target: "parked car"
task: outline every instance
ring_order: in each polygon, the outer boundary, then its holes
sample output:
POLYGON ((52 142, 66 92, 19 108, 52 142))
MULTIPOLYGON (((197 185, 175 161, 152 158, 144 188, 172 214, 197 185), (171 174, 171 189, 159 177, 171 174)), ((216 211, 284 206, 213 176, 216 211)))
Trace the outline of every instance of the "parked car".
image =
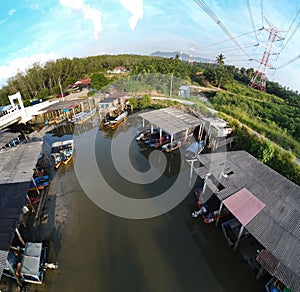
POLYGON ((59 98, 64 97, 70 94, 69 92, 64 92, 61 94, 59 94, 55 97, 59 98))

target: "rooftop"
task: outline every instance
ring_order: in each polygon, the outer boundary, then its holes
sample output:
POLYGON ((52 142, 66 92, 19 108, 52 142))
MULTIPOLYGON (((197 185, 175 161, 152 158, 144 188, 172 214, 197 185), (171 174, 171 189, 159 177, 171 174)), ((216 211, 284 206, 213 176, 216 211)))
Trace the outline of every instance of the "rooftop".
POLYGON ((14 235, 15 229, 19 226, 22 213, 22 209, 25 203, 28 188, 33 174, 33 169, 35 168, 42 146, 42 140, 35 140, 24 144, 21 144, 16 147, 14 147, 0 153, 0 232, 0 278, 1 280, 2 272, 6 265, 7 254, 14 235))
MULTIPOLYGON (((272 255, 279 263, 277 267, 273 268, 273 274, 293 291, 300 291, 300 193, 300 187, 273 170, 261 162, 245 151, 232 151, 234 152, 207 154, 202 154, 198 156, 200 161, 203 166, 194 170, 204 179, 209 172, 214 179, 210 181, 218 181, 219 189, 216 193, 220 200, 224 201, 231 196, 245 188, 255 196, 258 201, 265 205, 248 223, 244 222, 247 229, 272 255)), ((268 269, 267 264, 264 268, 268 269)))
POLYGON ((19 136, 19 133, 15 133, 7 132, 8 131, 2 132, 0 130, 0 149, 4 147, 7 144, 19 136))
POLYGON ((202 120, 191 115, 185 113, 179 110, 171 108, 162 109, 146 112, 139 114, 139 116, 146 120, 155 126, 160 128, 171 135, 200 125, 202 124, 202 120))

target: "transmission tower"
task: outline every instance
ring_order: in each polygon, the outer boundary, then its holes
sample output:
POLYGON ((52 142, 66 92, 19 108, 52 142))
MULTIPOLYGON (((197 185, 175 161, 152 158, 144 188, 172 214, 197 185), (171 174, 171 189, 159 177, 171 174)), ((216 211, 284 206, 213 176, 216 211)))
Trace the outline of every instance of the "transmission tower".
POLYGON ((254 73, 249 83, 249 87, 258 89, 262 91, 266 91, 266 71, 267 67, 272 69, 276 69, 269 63, 270 55, 272 54, 272 50, 274 42, 284 40, 284 39, 279 33, 280 31, 265 18, 266 22, 268 23, 269 27, 264 29, 269 32, 269 35, 267 43, 262 57, 260 61, 257 61, 260 63, 258 68, 254 73))
POLYGON ((191 44, 189 48, 189 55, 188 64, 193 65, 194 59, 193 60, 194 56, 194 52, 196 49, 195 50, 195 45, 193 44, 191 44))

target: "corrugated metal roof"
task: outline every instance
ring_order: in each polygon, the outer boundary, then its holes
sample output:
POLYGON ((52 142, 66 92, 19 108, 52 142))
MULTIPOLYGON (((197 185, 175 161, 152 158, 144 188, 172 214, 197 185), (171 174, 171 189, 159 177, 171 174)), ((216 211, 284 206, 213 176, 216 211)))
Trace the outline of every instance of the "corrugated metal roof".
POLYGON ((13 239, 15 228, 18 227, 22 218, 22 209, 25 203, 28 188, 33 174, 33 170, 35 167, 42 148, 41 141, 42 140, 25 143, 27 144, 21 144, 16 147, 14 147, 0 153, 0 279, 5 265, 7 252, 13 239))
POLYGON ((204 122, 200 119, 176 109, 170 108, 161 109, 147 112, 145 112, 138 115, 143 118, 152 124, 170 134, 175 134, 188 129, 198 126, 204 122))
POLYGON ((226 188, 216 193, 220 200, 224 200, 243 188, 247 189, 256 197, 266 205, 245 227, 271 254, 279 260, 280 264, 275 274, 284 284, 294 291, 300 291, 300 187, 273 170, 255 158, 245 151, 234 151, 232 152, 227 152, 224 159, 224 153, 200 154, 199 159, 204 166, 198 170, 202 177, 212 169, 218 174, 218 164, 222 155, 226 165, 219 168, 219 174, 223 167, 225 176, 230 172, 232 173, 227 177, 215 175, 215 178, 226 188))
POLYGON ((243 188, 243 189, 232 195, 223 201, 224 204, 233 215, 239 220, 241 224, 245 226, 265 207, 265 204, 261 201, 245 188, 243 188))
POLYGON ((19 134, 18 133, 4 132, 0 132, 0 149, 4 147, 7 144, 13 140, 18 137, 19 134))

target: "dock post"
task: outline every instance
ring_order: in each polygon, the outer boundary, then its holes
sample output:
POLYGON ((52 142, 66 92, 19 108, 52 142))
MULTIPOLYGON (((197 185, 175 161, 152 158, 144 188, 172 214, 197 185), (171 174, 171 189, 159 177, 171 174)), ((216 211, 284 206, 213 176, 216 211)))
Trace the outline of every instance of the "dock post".
POLYGON ((190 129, 186 129, 185 138, 185 142, 187 140, 188 134, 188 130, 190 129))
POLYGON ((244 231, 244 226, 242 225, 239 232, 238 237, 236 241, 234 246, 233 251, 236 251, 238 244, 242 235, 243 229, 244 231))
POLYGON ((220 216, 223 205, 224 204, 222 200, 219 208, 218 213, 216 220, 215 226, 217 226, 219 221, 220 216))
POLYGON ((159 132, 160 134, 160 147, 162 144, 162 130, 161 127, 159 131, 161 132, 159 132))
POLYGON ((256 280, 259 280, 263 273, 264 273, 264 269, 263 266, 261 266, 256 276, 256 280))
POLYGON ((17 227, 15 230, 15 231, 21 243, 25 246, 25 242, 22 237, 17 227))

